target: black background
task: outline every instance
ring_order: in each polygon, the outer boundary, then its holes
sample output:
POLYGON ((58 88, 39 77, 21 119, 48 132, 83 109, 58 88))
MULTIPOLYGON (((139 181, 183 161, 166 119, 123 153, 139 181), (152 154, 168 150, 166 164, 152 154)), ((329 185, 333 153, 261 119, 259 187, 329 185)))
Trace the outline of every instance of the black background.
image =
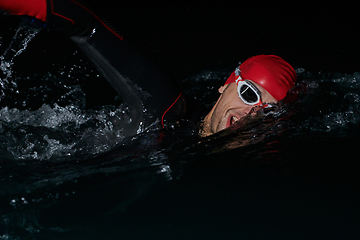
POLYGON ((359 4, 345 4, 341 2, 295 1, 280 2, 272 1, 193 1, 189 2, 165 1, 143 1, 139 0, 128 2, 95 1, 91 0, 89 5, 107 19, 123 33, 125 37, 132 39, 136 45, 152 55, 162 64, 172 71, 178 71, 185 74, 194 70, 207 68, 236 66, 239 61, 245 61, 248 57, 259 54, 274 54, 282 57, 296 67, 302 67, 309 71, 316 71, 343 72, 352 73, 358 70, 359 62, 358 58, 360 34, 358 34, 359 24, 359 4))
MULTIPOLYGON (((55 226, 64 221, 71 230, 62 234, 40 230, 45 239, 252 239, 355 239, 359 236, 358 179, 355 167, 357 148, 350 143, 356 144, 358 135, 346 141, 340 138, 328 139, 320 142, 315 138, 311 141, 294 141, 284 145, 279 158, 295 162, 291 169, 310 173, 309 179, 292 174, 284 176, 268 168, 250 167, 239 161, 237 166, 233 160, 245 153, 240 149, 222 154, 198 154, 191 155, 195 160, 185 170, 181 180, 152 192, 125 207, 106 214, 100 210, 108 205, 116 205, 125 200, 116 176, 108 181, 103 177, 98 191, 91 181, 85 182, 83 193, 79 191, 74 197, 49 207, 40 206, 40 212, 46 215, 40 224, 55 226), (330 179, 351 184, 350 189, 342 190, 344 185, 328 184, 330 179), (344 160, 349 160, 348 165, 344 164, 344 160), (101 213, 91 215, 93 211, 101 213)), ((190 2, 162 1, 140 1, 116 2, 108 0, 89 0, 85 3, 96 13, 104 17, 124 35, 145 52, 153 57, 179 80, 203 71, 229 68, 229 73, 241 61, 258 54, 273 54, 281 56, 295 67, 301 67, 310 72, 322 71, 352 73, 359 71, 359 61, 358 6, 339 2, 326 2, 304 1, 298 2, 228 1, 208 2, 199 0, 190 2)), ((252 162, 253 157, 249 155, 243 162, 252 162)))

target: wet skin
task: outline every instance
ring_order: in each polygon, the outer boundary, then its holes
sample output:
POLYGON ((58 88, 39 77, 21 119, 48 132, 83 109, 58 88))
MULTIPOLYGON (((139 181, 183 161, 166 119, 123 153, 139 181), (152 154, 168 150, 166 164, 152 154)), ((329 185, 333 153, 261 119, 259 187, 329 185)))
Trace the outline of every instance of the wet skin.
MULTIPOLYGON (((201 136, 207 136, 216 133, 232 125, 238 120, 246 115, 250 113, 254 106, 248 105, 243 102, 239 97, 237 91, 237 87, 236 83, 231 83, 220 87, 218 90, 221 95, 215 104, 212 109, 205 118, 203 124, 201 136)), ((261 91, 261 98, 263 103, 277 103, 277 100, 267 91, 264 88, 252 81, 251 82, 261 91)))

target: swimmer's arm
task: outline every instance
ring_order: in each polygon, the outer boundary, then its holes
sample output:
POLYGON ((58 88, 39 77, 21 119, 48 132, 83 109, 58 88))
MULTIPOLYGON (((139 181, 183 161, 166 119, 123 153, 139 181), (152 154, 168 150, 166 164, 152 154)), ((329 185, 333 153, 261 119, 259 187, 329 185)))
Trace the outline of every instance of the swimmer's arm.
POLYGON ((140 53, 119 34, 107 25, 98 17, 86 7, 73 0, 0 0, 0 8, 14 15, 27 15, 35 18, 45 23, 45 27, 62 32, 70 37, 96 66, 100 72, 107 80, 110 84, 121 96, 123 100, 129 107, 129 113, 132 120, 129 124, 128 131, 132 134, 136 133, 139 124, 141 123, 146 126, 157 120, 163 119, 165 115, 169 116, 174 112, 180 112, 172 110, 178 108, 177 99, 180 99, 181 92, 173 79, 152 62, 149 58, 145 57, 140 53), (146 117, 143 116, 146 110, 146 117))

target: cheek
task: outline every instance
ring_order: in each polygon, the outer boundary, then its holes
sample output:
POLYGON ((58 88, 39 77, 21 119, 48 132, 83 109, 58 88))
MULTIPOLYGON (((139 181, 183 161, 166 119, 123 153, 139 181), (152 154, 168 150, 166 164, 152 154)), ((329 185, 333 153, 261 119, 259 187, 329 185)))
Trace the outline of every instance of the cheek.
POLYGON ((222 99, 220 99, 218 103, 216 105, 214 109, 214 111, 212 115, 210 124, 211 128, 214 133, 218 130, 220 125, 222 125, 222 123, 223 119, 226 114, 226 105, 222 99))
POLYGON ((218 126, 220 123, 222 116, 224 115, 222 110, 223 108, 219 105, 217 105, 212 116, 211 121, 211 127, 214 132, 218 127, 218 126))

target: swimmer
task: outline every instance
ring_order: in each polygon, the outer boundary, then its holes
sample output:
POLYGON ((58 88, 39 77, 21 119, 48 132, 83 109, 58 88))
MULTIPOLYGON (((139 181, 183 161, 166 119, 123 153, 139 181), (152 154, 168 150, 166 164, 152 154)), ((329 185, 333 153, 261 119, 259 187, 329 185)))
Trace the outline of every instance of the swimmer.
POLYGON ((85 6, 73 0, 0 0, 0 10, 12 15, 20 15, 26 21, 46 29, 55 30, 64 34, 70 38, 96 67, 99 72, 108 82, 121 98, 126 109, 126 113, 130 120, 122 132, 123 136, 132 136, 154 126, 156 129, 159 125, 164 126, 164 122, 185 117, 187 113, 186 101, 176 81, 165 71, 160 68, 153 60, 139 51, 129 41, 103 21, 85 6))
MULTIPOLYGON (((161 70, 150 60, 142 55, 120 35, 84 6, 73 0, 0 0, 0 9, 13 15, 26 15, 38 20, 46 27, 64 32, 85 54, 93 62, 100 72, 121 97, 129 109, 129 114, 132 120, 122 133, 126 136, 132 136, 139 132, 139 126, 147 127, 157 121, 161 121, 162 126, 164 126, 164 119, 180 119, 192 114, 191 105, 179 89, 175 81, 161 70)), ((250 113, 256 108, 262 108, 282 100, 290 88, 294 86, 296 79, 296 74, 291 65, 278 56, 270 55, 259 55, 250 58, 243 63, 232 73, 223 86, 218 90, 221 95, 211 110, 204 119, 201 132, 201 136, 208 136, 218 132, 232 125, 241 118, 250 113)))
POLYGON ((229 127, 241 118, 250 113, 255 108, 263 108, 276 103, 284 98, 289 89, 294 86, 297 78, 296 74, 292 66, 280 57, 272 55, 259 55, 250 58, 243 63, 232 73, 223 86, 218 89, 220 96, 211 110, 206 116, 202 125, 201 136, 208 136, 229 127))

